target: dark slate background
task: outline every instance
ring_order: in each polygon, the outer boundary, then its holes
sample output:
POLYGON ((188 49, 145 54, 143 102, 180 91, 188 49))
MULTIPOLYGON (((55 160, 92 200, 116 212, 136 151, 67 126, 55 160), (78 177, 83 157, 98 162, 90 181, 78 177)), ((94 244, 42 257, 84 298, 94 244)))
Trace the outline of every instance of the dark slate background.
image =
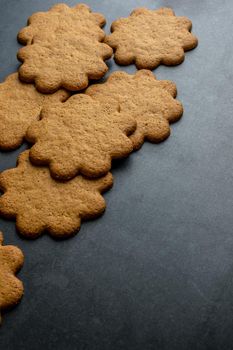
MULTIPOLYGON (((185 111, 183 119, 172 127, 172 136, 160 145, 146 144, 128 159, 115 163, 113 172, 115 179, 114 188, 106 194, 107 210, 104 216, 97 220, 83 224, 80 233, 72 239, 58 242, 45 235, 34 241, 27 241, 17 236, 14 223, 0 220, 0 229, 5 233, 5 243, 18 245, 25 253, 25 264, 19 276, 24 281, 25 295, 20 305, 4 315, 0 335, 0 349, 7 350, 67 349, 94 350, 134 350, 233 349, 233 184, 233 112, 232 59, 233 53, 232 28, 233 4, 232 0, 188 0, 152 1, 120 0, 86 1, 94 10, 104 13, 108 22, 106 28, 107 33, 112 21, 120 16, 127 16, 135 7, 146 6, 152 9, 162 6, 171 6, 178 15, 188 16, 193 22, 193 32, 199 37, 199 47, 186 54, 186 61, 178 67, 158 67, 155 72, 159 79, 170 79, 176 82, 178 89, 178 98, 182 101, 185 111)), ((33 12, 46 10, 56 1, 44 0, 0 0, 0 81, 18 68, 16 53, 19 46, 16 40, 16 34, 33 12)), ((0 170, 15 166, 17 156, 26 146, 15 152, 0 154, 0 170)), ((135 66, 118 67, 112 59, 109 63, 110 72, 121 69, 135 73, 135 66)), ((77 1, 63 1, 73 6, 77 1)))

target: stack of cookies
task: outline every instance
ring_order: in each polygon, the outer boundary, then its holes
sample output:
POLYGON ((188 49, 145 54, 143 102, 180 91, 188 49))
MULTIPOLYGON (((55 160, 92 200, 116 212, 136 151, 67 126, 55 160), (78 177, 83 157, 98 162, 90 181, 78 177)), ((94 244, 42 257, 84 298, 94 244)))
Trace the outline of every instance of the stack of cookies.
MULTIPOLYGON (((113 179, 110 172, 112 160, 126 157, 141 147, 145 140, 155 143, 165 140, 170 134, 170 123, 177 121, 183 114, 182 104, 176 100, 176 84, 167 80, 157 80, 151 71, 160 64, 173 65, 181 63, 184 58, 184 51, 194 48, 197 44, 197 38, 191 33, 191 21, 185 17, 176 17, 171 9, 150 10, 142 8, 133 11, 129 17, 116 20, 111 27, 112 34, 106 36, 102 28, 106 21, 102 14, 92 12, 88 6, 81 4, 71 8, 64 4, 54 5, 48 12, 35 13, 29 18, 28 25, 19 32, 18 39, 25 46, 18 51, 18 58, 22 63, 18 72, 11 75, 0 85, 0 120, 2 127, 0 138, 0 149, 6 151, 16 149, 25 139, 32 147, 20 155, 17 167, 0 173, 0 187, 3 193, 0 199, 0 214, 7 218, 15 218, 17 228, 20 234, 26 237, 35 238, 45 232, 57 238, 71 236, 78 232, 82 220, 96 217, 105 211, 105 203, 102 193, 112 187, 113 179), (114 60, 121 65, 135 64, 138 69, 137 74, 129 75, 122 71, 113 72, 105 82, 89 86, 90 81, 101 79, 109 69, 105 62, 114 53, 114 60)), ((0 310, 5 305, 1 298, 5 293, 0 284, 0 310)), ((18 289, 22 296, 22 285, 18 289)))

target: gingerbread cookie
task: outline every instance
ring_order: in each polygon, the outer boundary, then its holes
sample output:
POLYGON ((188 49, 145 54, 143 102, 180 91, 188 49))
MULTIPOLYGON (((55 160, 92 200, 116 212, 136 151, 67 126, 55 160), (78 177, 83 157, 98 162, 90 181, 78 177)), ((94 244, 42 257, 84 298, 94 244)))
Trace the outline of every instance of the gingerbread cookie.
POLYGON ((63 180, 67 180, 80 173, 89 177, 98 177, 107 173, 111 167, 111 160, 114 158, 120 158, 128 156, 133 150, 132 143, 127 136, 135 130, 136 126, 135 119, 127 113, 119 112, 107 105, 103 105, 98 101, 84 94, 78 94, 71 97, 64 103, 59 103, 50 107, 43 109, 41 113, 41 120, 32 123, 27 132, 26 139, 30 142, 35 144, 30 151, 30 158, 33 163, 37 165, 49 165, 52 176, 57 179, 63 180))
POLYGON ((137 123, 137 128, 134 134, 129 137, 133 143, 134 149, 138 149, 143 143, 145 139, 151 142, 157 143, 162 141, 170 135, 170 129, 169 124, 178 120, 182 115, 183 110, 182 105, 179 101, 175 100, 176 94, 176 86, 173 82, 165 80, 157 80, 151 71, 147 70, 139 70, 136 74, 131 75, 121 71, 112 73, 105 83, 93 85, 88 88, 85 93, 98 100, 103 104, 111 101, 112 106, 116 105, 116 108, 120 104, 121 111, 129 114, 133 116, 137 123))
POLYGON ((18 73, 13 73, 2 83, 0 85, 0 122, 1 126, 0 141, 0 149, 5 150, 11 150, 19 147, 22 143, 28 127, 32 121, 38 119, 42 107, 58 101, 65 101, 70 95, 70 93, 64 90, 60 90, 53 94, 47 95, 39 93, 33 85, 20 82, 18 77, 18 73))
POLYGON ((62 4, 58 4, 47 12, 34 14, 29 20, 29 26, 23 29, 18 36, 19 41, 27 46, 19 50, 18 55, 18 59, 23 62, 19 70, 20 79, 26 82, 34 82, 38 90, 42 92, 49 93, 56 91, 59 87, 63 87, 69 90, 75 91, 83 89, 88 86, 89 79, 100 79, 107 72, 108 68, 104 61, 112 56, 112 49, 107 45, 102 42, 105 36, 104 31, 100 28, 105 22, 104 17, 99 14, 91 13, 89 8, 85 5, 80 5, 70 8, 66 5, 62 4))
POLYGON ((23 28, 18 34, 18 41, 24 45, 31 44, 37 39, 37 35, 43 32, 44 36, 49 30, 50 36, 57 32, 61 33, 69 31, 72 29, 73 32, 81 33, 97 39, 101 41, 104 40, 105 34, 101 28, 105 25, 106 21, 103 15, 99 13, 95 13, 91 12, 91 8, 84 4, 79 4, 71 8, 65 4, 61 3, 60 4, 56 4, 52 7, 46 12, 41 12, 35 13, 29 17, 28 22, 28 26, 23 28))
POLYGON ((113 33, 105 38, 105 42, 115 50, 115 61, 120 64, 127 65, 135 63, 138 69, 146 68, 151 69, 156 68, 159 64, 172 65, 180 64, 184 59, 184 51, 192 49, 197 46, 197 39, 194 35, 190 33, 192 25, 191 21, 185 17, 176 17, 172 9, 167 8, 163 8, 156 10, 151 10, 144 8, 138 8, 132 12, 128 18, 120 18, 112 23, 111 30, 113 33))
POLYGON ((36 238, 45 231, 57 238, 68 237, 74 234, 79 230, 81 223, 81 219, 90 219, 98 216, 104 212, 105 208, 105 201, 101 194, 112 186, 113 180, 112 175, 109 173, 104 177, 95 180, 91 180, 78 176, 67 182, 59 182, 51 178, 48 167, 37 167, 32 165, 29 159, 29 151, 25 151, 19 156, 18 165, 16 168, 4 171, 0 175, 0 188, 4 193, 0 198, 0 214, 7 218, 16 218, 16 224, 17 228, 22 235, 29 238, 36 238))
MULTIPOLYGON (((3 236, 0 231, 0 312, 15 305, 19 302, 23 295, 23 284, 19 279, 15 277, 15 275, 23 265, 24 258, 23 254, 20 249, 14 246, 2 246, 3 242, 3 236)), ((1 313, 0 315, 0 324, 1 322, 1 313)))

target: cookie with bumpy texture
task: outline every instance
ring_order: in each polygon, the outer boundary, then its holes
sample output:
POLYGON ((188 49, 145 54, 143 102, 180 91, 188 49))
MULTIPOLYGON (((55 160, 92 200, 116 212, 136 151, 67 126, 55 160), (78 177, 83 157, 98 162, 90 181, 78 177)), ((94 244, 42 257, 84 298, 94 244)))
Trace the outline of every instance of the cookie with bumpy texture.
POLYGON ((166 80, 157 80, 153 73, 148 70, 140 70, 135 74, 131 75, 121 71, 113 72, 105 83, 93 85, 88 88, 85 93, 98 100, 103 104, 111 101, 112 106, 120 106, 122 112, 126 112, 134 117, 137 123, 137 130, 129 137, 133 143, 134 149, 138 149, 143 143, 145 139, 151 142, 156 143, 163 141, 170 135, 170 128, 169 124, 178 120, 182 115, 183 111, 182 104, 175 99, 177 93, 176 86, 173 82, 166 80))
POLYGON ((18 77, 18 73, 10 74, 5 81, 0 84, 0 123, 1 127, 0 140, 0 150, 11 150, 19 147, 22 143, 27 130, 32 121, 38 119, 43 106, 59 101, 65 101, 70 95, 70 93, 64 90, 60 90, 53 94, 47 95, 38 92, 34 85, 21 82, 18 77))
POLYGON ((48 12, 42 13, 37 13, 30 17, 29 22, 29 26, 20 31, 18 38, 20 42, 27 45, 18 51, 18 59, 23 63, 19 69, 19 73, 20 79, 26 82, 34 82, 38 90, 45 93, 50 93, 56 91, 59 87, 63 87, 68 90, 75 91, 83 89, 87 87, 90 79, 100 79, 107 72, 108 68, 104 61, 112 56, 112 49, 103 42, 105 34, 101 28, 105 22, 104 17, 97 13, 91 13, 89 7, 83 4, 70 8, 64 4, 58 4, 51 8, 48 12))
POLYGON ((67 182, 59 182, 51 178, 48 167, 37 167, 32 165, 29 159, 29 152, 28 150, 19 155, 18 164, 16 168, 4 171, 0 175, 0 188, 4 194, 0 198, 0 214, 8 219, 16 218, 16 226, 19 232, 24 236, 28 238, 36 238, 45 231, 57 238, 64 238, 73 235, 79 230, 82 220, 94 218, 103 213, 106 207, 104 199, 100 194, 112 187, 113 181, 112 175, 109 173, 104 177, 93 180, 78 176, 67 182))
POLYGON ((37 35, 43 33, 44 37, 49 32, 50 36, 57 32, 61 33, 69 31, 72 29, 73 32, 81 33, 97 39, 101 41, 104 39, 105 35, 104 31, 100 28, 106 24, 105 18, 102 14, 98 13, 93 13, 90 8, 90 7, 84 4, 79 4, 71 8, 65 4, 61 3, 53 6, 46 12, 38 12, 29 17, 27 26, 20 30, 18 34, 18 41, 24 45, 31 44, 37 39, 37 35))
POLYGON ((191 21, 185 17, 176 17, 172 9, 168 8, 161 8, 157 10, 151 10, 144 8, 139 8, 134 10, 128 18, 121 18, 113 22, 111 28, 112 33, 105 38, 105 42, 115 50, 115 61, 122 65, 128 65, 134 62, 138 69, 155 69, 159 64, 172 65, 176 65, 181 63, 184 59, 184 51, 191 50, 197 46, 197 39, 194 35, 190 33, 192 25, 191 21))
MULTIPOLYGON (((14 246, 8 245, 3 247, 3 235, 0 231, 0 312, 6 309, 14 306, 19 303, 23 295, 24 288, 22 283, 19 279, 14 276, 19 271, 22 266, 24 261, 24 257, 22 251, 18 248, 14 246)), ((0 324, 1 322, 1 313, 0 315, 0 324)))
POLYGON ((104 105, 98 101, 84 94, 78 94, 71 97, 64 103, 58 103, 42 110, 41 115, 41 120, 33 122, 30 126, 27 131, 26 139, 31 143, 35 143, 30 150, 30 158, 33 163, 37 165, 49 165, 52 177, 62 180, 67 180, 79 174, 79 173, 88 177, 98 177, 107 173, 111 168, 111 160, 117 158, 122 158, 127 156, 132 152, 133 148, 132 143, 128 137, 136 128, 136 123, 134 118, 126 113, 117 111, 109 105, 104 105))

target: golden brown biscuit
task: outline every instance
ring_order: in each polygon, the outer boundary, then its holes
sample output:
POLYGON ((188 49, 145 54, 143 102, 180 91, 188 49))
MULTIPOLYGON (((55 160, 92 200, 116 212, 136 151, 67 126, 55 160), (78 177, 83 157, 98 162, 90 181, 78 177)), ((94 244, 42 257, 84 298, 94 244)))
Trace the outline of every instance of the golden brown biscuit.
POLYGON ((37 167, 32 165, 29 159, 29 151, 25 151, 19 156, 18 167, 5 171, 0 174, 0 188, 4 193, 0 198, 0 214, 7 218, 16 218, 16 226, 20 233, 26 237, 34 239, 46 231, 56 238, 64 237, 68 237, 75 234, 79 230, 81 223, 81 219, 90 219, 98 216, 104 212, 106 206, 104 199, 101 194, 112 186, 113 180, 112 175, 109 173, 104 177, 95 180, 91 180, 78 176, 67 182, 58 182, 51 178, 48 167, 37 167))
POLYGON ((151 71, 147 70, 140 70, 136 74, 131 75, 121 71, 112 73, 105 83, 93 85, 88 88, 85 93, 98 100, 103 104, 107 102, 117 106, 120 105, 121 111, 133 116, 137 123, 137 130, 129 137, 133 143, 134 149, 138 149, 143 143, 145 139, 151 142, 157 143, 162 141, 170 135, 170 129, 169 124, 178 120, 182 115, 183 109, 181 103, 175 99, 177 91, 176 86, 173 82, 165 80, 157 80, 151 71))
POLYGON ((70 95, 70 93, 64 90, 60 90, 53 94, 49 95, 42 94, 37 91, 34 85, 20 82, 18 78, 18 73, 10 74, 5 81, 0 84, 0 122, 1 126, 0 139, 0 149, 5 150, 11 150, 19 147, 22 143, 27 129, 31 122, 39 118, 39 115, 43 106, 59 101, 65 101, 70 95))
POLYGON ((59 3, 61 4, 56 4, 52 7, 46 12, 38 12, 29 17, 28 22, 28 26, 23 28, 18 34, 18 41, 25 45, 32 44, 34 40, 37 40, 37 35, 43 32, 45 36, 49 32, 50 35, 58 32, 60 33, 70 31, 70 30, 90 36, 101 41, 104 39, 105 35, 104 31, 101 29, 106 23, 105 19, 103 15, 99 13, 95 13, 91 12, 91 8, 84 4, 79 4, 71 8, 65 4, 59 3))
POLYGON ((163 8, 156 10, 151 10, 144 8, 138 8, 132 12, 128 18, 120 18, 112 23, 111 30, 113 33, 105 38, 105 42, 115 50, 115 61, 120 64, 127 65, 135 63, 138 69, 146 68, 147 69, 155 69, 159 64, 172 65, 176 65, 181 63, 184 59, 184 51, 190 50, 197 46, 197 38, 190 32, 192 25, 191 21, 185 17, 176 17, 172 9, 167 8, 163 8))
POLYGON ((78 94, 71 97, 64 103, 58 103, 42 110, 41 115, 41 120, 32 123, 27 132, 26 139, 30 142, 35 144, 30 151, 30 158, 33 163, 39 165, 49 165, 51 173, 54 178, 65 180, 69 179, 80 173, 89 177, 98 177, 107 173, 111 167, 111 160, 114 158, 120 158, 128 156, 133 150, 132 143, 127 136, 135 130, 136 126, 135 119, 127 113, 119 112, 109 106, 103 105, 97 100, 92 99, 91 97, 83 94, 78 94))
MULTIPOLYGON (((23 295, 24 288, 22 283, 19 279, 15 277, 15 275, 23 265, 24 257, 22 252, 19 248, 10 245, 6 246, 2 246, 3 242, 3 236, 0 231, 0 312, 8 308, 15 306, 19 302, 23 295)), ((0 324, 1 322, 1 313, 0 315, 0 324)))
POLYGON ((104 40, 105 34, 101 28, 105 22, 104 17, 97 13, 91 13, 90 8, 83 4, 70 8, 64 4, 58 4, 53 7, 47 12, 39 12, 30 17, 29 22, 29 26, 21 30, 18 36, 19 41, 27 46, 19 50, 18 55, 18 59, 23 62, 19 70, 20 79, 26 82, 34 82, 38 90, 45 93, 50 93, 56 91, 59 87, 63 87, 69 90, 75 91, 83 89, 88 86, 89 79, 100 79, 106 72, 108 68, 104 61, 112 56, 112 49, 107 45, 102 42, 104 40))

